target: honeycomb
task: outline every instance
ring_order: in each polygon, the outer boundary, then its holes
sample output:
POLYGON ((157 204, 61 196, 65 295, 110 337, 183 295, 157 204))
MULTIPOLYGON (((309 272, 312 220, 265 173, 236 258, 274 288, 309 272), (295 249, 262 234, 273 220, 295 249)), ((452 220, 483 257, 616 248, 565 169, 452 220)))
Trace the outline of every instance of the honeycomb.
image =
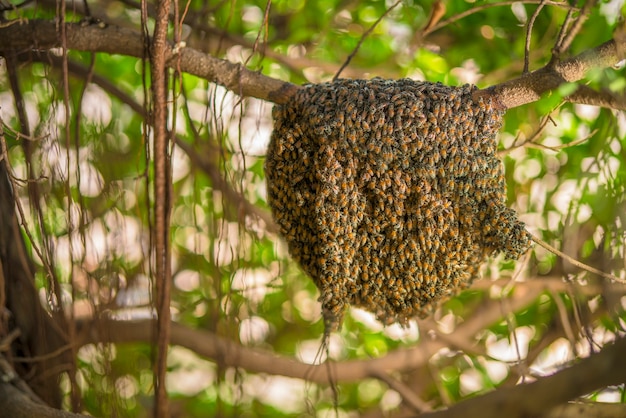
POLYGON ((509 259, 516 259, 530 247, 530 236, 514 211, 505 205, 505 183, 502 164, 496 156, 496 135, 502 123, 503 111, 496 109, 488 99, 472 100, 473 86, 451 87, 437 83, 407 80, 339 80, 329 83, 306 85, 286 104, 273 109, 274 126, 265 163, 269 202, 274 217, 293 257, 319 288, 326 329, 335 330, 340 326, 347 306, 354 305, 372 312, 384 323, 402 323, 415 316, 423 317, 431 313, 441 301, 470 285, 484 259, 502 251, 509 259))

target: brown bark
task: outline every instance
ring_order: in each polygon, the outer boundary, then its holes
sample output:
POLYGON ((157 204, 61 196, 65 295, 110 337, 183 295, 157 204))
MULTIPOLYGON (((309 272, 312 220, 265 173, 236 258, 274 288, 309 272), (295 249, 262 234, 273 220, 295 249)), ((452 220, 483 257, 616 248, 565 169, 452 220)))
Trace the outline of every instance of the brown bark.
POLYGON ((84 417, 86 416, 56 409, 34 402, 24 393, 10 383, 0 380, 0 404, 2 407, 1 415, 5 417, 18 418, 73 418, 84 417))
POLYGON ((156 300, 155 304, 157 315, 155 340, 156 358, 154 369, 155 399, 154 418, 165 418, 169 416, 169 406, 166 389, 167 356, 170 334, 170 326, 171 270, 169 232, 171 181, 170 134, 167 129, 168 107, 168 75, 166 70, 168 15, 170 8, 170 0, 158 1, 154 34, 150 48, 151 89, 154 120, 154 162, 154 229, 153 252, 155 263, 156 300))
POLYGON ((462 416, 488 418, 498 418, 502 417, 513 418, 540 417, 552 408, 597 389, 626 382, 626 339, 620 339, 615 344, 605 346, 600 352, 580 361, 576 364, 553 375, 541 378, 532 383, 519 385, 511 388, 502 388, 488 394, 460 402, 444 411, 422 414, 419 418, 450 418, 462 416))
MULTIPOLYGON (((6 307, 9 314, 8 329, 1 329, 3 335, 14 329, 19 329, 20 336, 11 346, 11 357, 37 357, 44 356, 64 345, 64 339, 51 316, 42 308, 34 282, 34 269, 22 237, 14 207, 13 189, 4 159, 0 163, 0 264, 4 287, 6 307)), ((52 406, 60 407, 60 396, 58 384, 59 367, 64 359, 62 355, 50 358, 44 357, 39 361, 24 363, 17 361, 12 365, 20 376, 24 376, 30 386, 39 397, 52 406)))
MULTIPOLYGON (((542 94, 555 89, 564 83, 580 81, 590 69, 610 67, 620 61, 617 44, 613 39, 595 48, 586 51, 572 58, 553 65, 549 65, 515 79, 495 85, 484 90, 492 95, 506 108, 513 108, 539 100, 542 94)), ((625 100, 613 97, 613 101, 604 104, 619 109, 626 109, 625 100)), ((572 95, 572 101, 576 101, 579 93, 572 95)), ((608 99, 612 96, 604 96, 608 99)))
MULTIPOLYGON (((217 83, 242 96, 250 96, 278 103, 285 103, 299 88, 292 84, 277 80, 249 70, 240 65, 223 60, 190 48, 179 48, 177 57, 172 44, 165 44, 164 49, 166 64, 171 67, 175 66, 182 71, 217 83)), ((67 48, 71 50, 99 52, 131 56, 139 58, 143 57, 144 47, 141 34, 137 31, 110 25, 109 26, 91 25, 86 26, 75 23, 66 23, 67 48)), ((54 22, 41 20, 33 20, 26 23, 18 23, 0 27, 0 51, 9 51, 46 50, 61 46, 61 38, 54 22)))
MULTIPOLYGON (((512 108, 536 101, 545 93, 554 89, 565 82, 573 82, 582 79, 588 70, 595 67, 609 67, 616 64, 622 59, 623 52, 626 48, 626 40, 620 38, 616 40, 611 40, 567 60, 550 65, 520 77, 480 91, 476 95, 487 95, 495 98, 505 108, 512 108)), ((251 96, 279 104, 286 103, 297 91, 299 87, 249 70, 240 65, 223 60, 193 49, 184 47, 177 48, 169 43, 166 49, 166 61, 168 66, 176 66, 180 70, 219 84, 242 96, 251 96)), ((84 51, 101 52, 139 57, 143 57, 143 45, 140 33, 134 30, 110 25, 84 25, 68 23, 66 29, 68 49, 84 51)), ((10 51, 45 50, 60 46, 60 38, 54 22, 34 20, 27 23, 6 25, 0 29, 0 51, 10 51)), ((622 98, 616 98, 605 94, 604 104, 619 109, 626 109, 626 101, 622 98)), ((573 95, 572 101, 585 98, 579 95, 573 95)), ((599 104, 597 96, 593 101, 599 104)))

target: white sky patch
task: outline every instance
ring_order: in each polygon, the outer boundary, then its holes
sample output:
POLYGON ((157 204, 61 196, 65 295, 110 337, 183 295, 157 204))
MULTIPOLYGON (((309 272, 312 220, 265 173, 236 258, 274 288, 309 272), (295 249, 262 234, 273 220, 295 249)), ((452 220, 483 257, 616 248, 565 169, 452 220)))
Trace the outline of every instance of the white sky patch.
MULTIPOLYGON (((267 148, 272 130, 271 106, 261 100, 250 98, 246 100, 244 115, 240 122, 231 123, 228 128, 229 140, 233 148, 238 150, 245 155, 254 156, 263 155, 267 148)), ((242 109, 238 108, 237 113, 242 109)))
POLYGON ((514 177, 515 181, 521 184, 525 184, 529 180, 537 178, 541 172, 542 167, 539 161, 533 158, 527 158, 520 163, 516 165, 514 172, 514 177))
POLYGON ((482 78, 483 74, 480 73, 480 69, 476 63, 473 59, 469 59, 464 61, 461 67, 452 68, 451 72, 459 81, 460 83, 464 83, 475 84, 482 78))
POLYGON ((611 0, 607 2, 602 2, 599 9, 601 14, 605 16, 609 25, 614 25, 620 15, 620 11, 625 3, 625 0, 611 0))
POLYGON ((310 396, 307 392, 307 384, 304 380, 291 378, 280 376, 265 376, 251 375, 244 381, 245 391, 258 399, 263 403, 272 406, 285 413, 292 414, 303 413, 306 409, 306 403, 310 396))
POLYGON ((492 382, 496 383, 496 384, 501 382, 506 378, 508 374, 509 368, 506 363, 501 362, 497 361, 485 360, 482 362, 492 382))
POLYGON ((465 396, 479 391, 484 388, 483 379, 481 375, 477 370, 472 368, 463 371, 460 376, 460 392, 462 396, 465 396))
POLYGON ((574 110, 576 115, 585 120, 589 121, 593 121, 599 116, 601 107, 596 106, 581 104, 574 104, 574 110))
POLYGON ((270 289, 266 286, 276 277, 269 270, 261 268, 253 269, 243 268, 245 269, 239 269, 233 274, 231 289, 241 291, 242 295, 252 304, 257 304, 261 302, 270 289))
MULTIPOLYGON (((319 364, 325 361, 327 357, 327 350, 322 345, 322 338, 318 338, 319 339, 304 340, 298 343, 296 349, 296 357, 301 361, 307 364, 319 364)), ((333 360, 338 360, 342 358, 344 353, 344 346, 343 341, 339 335, 331 334, 328 341, 328 353, 333 360)))
POLYGON ((241 343, 245 346, 258 344, 264 341, 270 333, 270 324, 264 319, 257 316, 252 316, 252 317, 241 320, 239 334, 241 343))
POLYGON ((197 271, 187 270, 182 270, 175 275, 174 280, 174 285, 179 289, 186 292, 192 291, 196 289, 200 286, 200 275, 197 271))
POLYGON ((393 390, 389 389, 384 394, 380 402, 380 408, 384 411, 389 411, 398 408, 402 402, 402 398, 399 393, 393 390))
POLYGON ((89 84, 86 88, 83 98, 82 107, 82 116, 87 121, 97 125, 105 126, 109 125, 112 119, 112 103, 108 94, 95 84, 89 84))
POLYGON ((115 380, 115 392, 125 399, 133 398, 137 395, 139 391, 138 382, 133 376, 129 375, 125 375, 120 377, 115 380))
POLYGON ((146 304, 150 302, 150 286, 151 288, 150 279, 146 276, 140 273, 134 280, 132 285, 128 287, 119 290, 116 299, 117 303, 122 306, 137 306, 146 304))
POLYGON ((576 216, 576 221, 580 224, 582 224, 588 220, 589 220, 593 212, 591 206, 587 204, 583 204, 579 205, 578 210, 576 216))
POLYGON ((241 232, 239 224, 235 222, 228 222, 224 221, 219 223, 219 231, 217 235, 218 239, 215 241, 213 251, 213 260, 218 265, 227 265, 231 263, 236 259, 244 255, 245 251, 250 247, 251 239, 248 235, 241 232))
POLYGON ((566 214, 568 211, 572 201, 578 200, 580 193, 577 180, 570 179, 562 182, 558 190, 552 195, 551 201, 552 205, 562 214, 566 214))
POLYGON ((104 218, 104 224, 108 232, 107 237, 108 247, 117 255, 124 258, 127 262, 136 263, 142 261, 144 256, 147 251, 147 245, 146 238, 142 231, 142 227, 138 219, 134 217, 124 215, 117 211, 109 211, 104 218))
POLYGON ((528 345, 534 334, 534 330, 529 327, 526 326, 522 327, 518 327, 515 331, 515 336, 511 335, 507 338, 496 340, 496 335, 490 334, 487 338, 486 346, 489 356, 498 360, 508 362, 515 362, 525 358, 528 352, 528 345))
POLYGON ((614 138, 610 141, 609 146, 611 150, 614 154, 618 154, 621 152, 622 146, 618 138, 614 138))
POLYGON ((175 346, 170 348, 168 356, 168 367, 172 370, 166 374, 166 383, 168 390, 172 392, 190 396, 197 394, 209 386, 212 385, 216 378, 216 374, 214 369, 214 365, 204 360, 191 351, 184 348, 175 346))
POLYGON ((350 307, 349 311, 351 316, 357 321, 361 323, 371 330, 375 332, 379 332, 383 330, 384 326, 381 322, 377 320, 374 314, 357 307, 350 307))
POLYGON ((293 300, 294 306, 298 311, 299 315, 305 320, 312 323, 315 322, 321 318, 321 303, 315 298, 306 290, 302 290, 297 292, 294 296, 293 300))
POLYGON ((334 408, 324 407, 316 410, 316 418, 348 418, 352 415, 340 408, 334 408))
POLYGON ((419 330, 415 321, 411 320, 406 327, 396 323, 387 326, 383 329, 383 333, 389 338, 395 340, 400 340, 406 342, 414 342, 418 340, 419 336, 419 330))
POLYGON ((260 8, 256 6, 244 6, 242 16, 242 21, 250 25, 260 25, 262 22, 264 14, 260 8))
POLYGON ((77 178, 80 194, 86 197, 95 197, 101 194, 104 187, 104 180, 100 172, 90 163, 86 161, 81 161, 79 164, 80 181, 77 178))
POLYGON ((393 22, 392 24, 386 25, 387 33, 392 39, 390 46, 394 51, 399 51, 407 53, 409 52, 408 48, 410 44, 411 37, 413 36, 414 32, 413 28, 408 25, 398 22, 393 22))
POLYGON ((172 159, 171 163, 172 169, 172 180, 174 183, 179 181, 185 177, 189 173, 191 166, 190 160, 186 153, 179 149, 176 146, 172 155, 172 159))
POLYGON ((539 355, 531 367, 533 371, 534 371, 541 375, 545 375, 550 374, 562 368, 566 363, 574 358, 570 343, 565 338, 559 338, 553 342, 550 346, 539 355))
POLYGON ((446 314, 437 321, 439 331, 445 334, 449 334, 453 332, 456 324, 456 320, 454 314, 450 312, 446 314))
POLYGON ((511 5, 511 9, 514 15, 521 24, 526 24, 528 17, 525 6, 522 2, 516 2, 511 5))

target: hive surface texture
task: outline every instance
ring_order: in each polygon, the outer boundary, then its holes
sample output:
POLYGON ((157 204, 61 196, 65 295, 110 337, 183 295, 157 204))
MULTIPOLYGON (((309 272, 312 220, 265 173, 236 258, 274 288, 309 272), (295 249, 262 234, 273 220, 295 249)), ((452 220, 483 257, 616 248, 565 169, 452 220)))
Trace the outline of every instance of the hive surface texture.
POLYGON ((471 86, 453 87, 407 79, 397 80, 367 80, 344 80, 304 86, 288 103, 274 107, 274 127, 265 165, 269 200, 274 218, 287 242, 290 253, 317 285, 327 329, 338 328, 348 304, 361 307, 376 314, 384 323, 405 322, 412 317, 428 315, 443 300, 471 283, 484 259, 501 251, 510 259, 517 258, 530 247, 530 236, 514 211, 505 205, 505 184, 502 164, 496 157, 496 136, 504 114, 485 99, 473 100, 471 86))

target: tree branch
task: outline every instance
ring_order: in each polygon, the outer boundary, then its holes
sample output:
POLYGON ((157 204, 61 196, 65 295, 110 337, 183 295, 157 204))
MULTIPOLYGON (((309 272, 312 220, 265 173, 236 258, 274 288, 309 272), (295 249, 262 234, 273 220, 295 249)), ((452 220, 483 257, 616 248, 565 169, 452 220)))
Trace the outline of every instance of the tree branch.
MULTIPOLYGON (((265 373, 303 379, 317 383, 325 384, 332 380, 336 382, 354 382, 370 377, 374 377, 394 371, 410 370, 423 366, 439 350, 448 346, 447 342, 441 339, 424 339, 418 346, 396 350, 383 357, 372 359, 349 360, 330 364, 313 365, 304 363, 263 350, 242 346, 235 342, 206 331, 193 329, 178 323, 171 322, 171 344, 184 347, 225 367, 240 367, 254 373, 265 373)), ((81 344, 104 342, 115 343, 150 342, 153 320, 121 321, 109 319, 96 322, 87 320, 79 326, 83 333, 81 344)), ((460 338, 472 339, 480 331, 501 319, 503 314, 500 300, 489 300, 453 331, 460 338)), ((527 306, 541 294, 542 289, 523 289, 510 298, 508 306, 512 312, 527 306)))
POLYGON ((153 124, 153 157, 154 177, 153 183, 154 197, 153 203, 154 213, 153 252, 155 269, 154 273, 155 305, 157 316, 154 339, 156 347, 156 356, 153 375, 155 399, 154 404, 154 418, 164 418, 169 416, 169 406, 166 389, 167 356, 170 334, 171 315, 170 311, 171 297, 171 249, 169 240, 171 208, 171 174, 170 133, 167 128, 168 110, 168 82, 166 63, 169 46, 167 41, 169 0, 157 1, 157 14, 153 38, 149 48, 150 59, 153 124))
POLYGON ((622 418, 626 416, 626 404, 620 403, 610 403, 592 402, 588 403, 576 402, 572 402, 564 404, 552 409, 546 414, 544 418, 587 418, 591 417, 600 418, 622 418))
POLYGON ((512 418, 539 417, 547 411, 556 406, 600 388, 626 382, 626 358, 623 354, 626 349, 626 338, 622 338, 612 345, 605 346, 599 353, 582 360, 578 363, 553 375, 541 378, 533 383, 520 385, 510 388, 503 388, 475 398, 460 402, 444 411, 422 414, 419 418, 449 418, 461 416, 488 418, 496 418, 503 417, 512 418))
MULTIPOLYGON (((168 43, 165 52, 166 65, 219 84, 242 96, 250 96, 276 103, 284 103, 298 90, 298 86, 248 70, 241 65, 229 62, 181 45, 175 50, 173 45, 168 43)), ((143 57, 143 43, 141 35, 138 31, 111 25, 84 25, 77 23, 66 23, 67 49, 81 51, 100 52, 125 55, 139 58, 143 57)), ((61 38, 54 21, 33 20, 26 23, 17 23, 0 28, 0 51, 12 51, 23 52, 29 50, 46 50, 61 46, 61 38)))
MULTIPOLYGON (((505 108, 512 108, 536 101, 545 93, 556 88, 563 83, 581 80, 589 69, 596 67, 611 67, 623 59, 620 52, 626 50, 626 40, 618 37, 567 60, 547 66, 518 78, 477 91, 476 96, 491 96, 505 108)), ((269 77, 247 69, 241 65, 217 58, 191 48, 175 48, 172 44, 168 44, 166 54, 167 65, 171 67, 175 65, 182 71, 203 78, 221 85, 241 96, 249 96, 280 104, 286 103, 298 90, 299 86, 269 77)), ((143 47, 140 33, 134 30, 115 26, 90 25, 86 26, 76 23, 68 23, 66 28, 67 40, 66 44, 68 49, 142 57, 143 47)), ((27 23, 13 24, 0 28, 0 51, 10 51, 45 50, 60 46, 60 38, 54 22, 34 20, 27 23)), ((615 109, 626 109, 625 101, 621 100, 615 103, 615 109)))
POLYGON ((45 418, 72 418, 85 417, 85 415, 81 415, 56 409, 40 404, 34 402, 24 393, 10 383, 0 379, 0 405, 2 405, 2 416, 17 418, 30 418, 34 417, 45 418))
MULTIPOLYGON (((557 88, 562 84, 581 80, 590 69, 611 67, 615 65, 622 59, 618 53, 618 44, 613 39, 595 48, 586 51, 574 57, 551 66, 546 66, 540 69, 515 79, 492 86, 478 93, 480 95, 487 93, 493 97, 505 108, 512 108, 539 100, 542 94, 557 88)), ((622 100, 615 104, 617 109, 626 109, 626 103, 622 100)), ((620 44, 620 49, 625 46, 620 44)))

